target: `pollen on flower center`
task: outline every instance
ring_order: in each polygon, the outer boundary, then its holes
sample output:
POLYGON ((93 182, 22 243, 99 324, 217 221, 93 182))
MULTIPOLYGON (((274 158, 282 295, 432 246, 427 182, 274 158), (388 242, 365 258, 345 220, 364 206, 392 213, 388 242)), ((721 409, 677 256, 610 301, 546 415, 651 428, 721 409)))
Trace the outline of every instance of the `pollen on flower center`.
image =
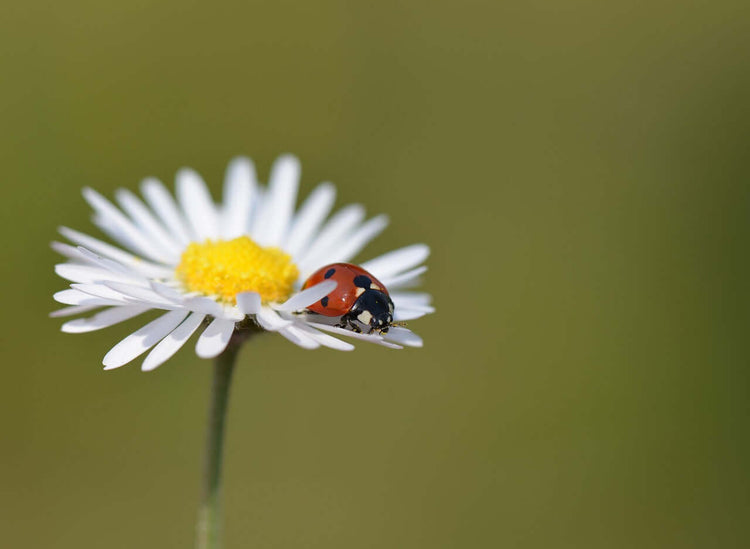
POLYGON ((223 301, 236 304, 236 295, 241 292, 252 291, 259 293, 264 303, 285 301, 291 294, 299 272, 289 255, 275 247, 261 247, 245 235, 231 240, 208 240, 202 243, 190 243, 182 254, 181 261, 176 270, 177 275, 188 291, 217 296, 223 301))

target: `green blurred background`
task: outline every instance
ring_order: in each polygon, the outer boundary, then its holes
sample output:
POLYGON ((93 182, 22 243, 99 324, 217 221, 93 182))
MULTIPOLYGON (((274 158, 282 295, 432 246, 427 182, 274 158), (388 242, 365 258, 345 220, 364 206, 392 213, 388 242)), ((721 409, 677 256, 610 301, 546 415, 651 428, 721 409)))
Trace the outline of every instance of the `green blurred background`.
POLYGON ((303 162, 302 195, 327 178, 339 185, 338 205, 361 200, 371 214, 388 212, 393 224, 359 259, 420 240, 433 246, 426 288, 434 294, 438 313, 409 324, 426 339, 425 349, 396 352, 362 345, 352 354, 300 350, 276 335, 261 338, 243 351, 232 391, 226 469, 226 548, 516 548, 747 547, 750 542, 749 340, 750 130, 750 9, 747 2, 337 2, 215 3, 134 1, 118 5, 93 1, 5 3, 0 11, 0 162, 4 301, 0 433, 0 544, 4 547, 190 547, 193 539, 211 365, 195 357, 190 345, 153 374, 141 374, 136 364, 104 373, 100 361, 108 348, 139 325, 138 321, 84 336, 61 334, 51 294, 66 285, 52 273, 57 258, 48 246, 60 224, 97 234, 79 190, 88 184, 110 196, 119 185, 135 189, 142 176, 155 175, 168 183, 183 164, 198 169, 218 196, 226 162, 236 154, 252 155, 263 179, 277 154, 293 151, 303 162))

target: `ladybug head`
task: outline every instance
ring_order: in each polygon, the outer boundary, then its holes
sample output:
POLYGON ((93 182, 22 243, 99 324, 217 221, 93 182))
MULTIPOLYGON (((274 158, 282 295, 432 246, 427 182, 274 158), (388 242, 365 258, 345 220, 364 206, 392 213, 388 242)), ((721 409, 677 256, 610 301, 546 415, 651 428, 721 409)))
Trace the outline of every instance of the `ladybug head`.
POLYGON ((394 304, 387 294, 378 290, 369 289, 362 293, 353 306, 349 314, 357 321, 369 329, 370 332, 375 331, 383 333, 387 332, 393 321, 394 304))

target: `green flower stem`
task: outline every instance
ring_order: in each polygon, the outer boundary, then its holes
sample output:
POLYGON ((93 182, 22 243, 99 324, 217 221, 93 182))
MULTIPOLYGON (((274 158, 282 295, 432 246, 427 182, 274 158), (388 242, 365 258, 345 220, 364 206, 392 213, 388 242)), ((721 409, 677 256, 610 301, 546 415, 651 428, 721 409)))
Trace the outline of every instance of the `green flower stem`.
POLYGON ((197 549, 218 549, 222 548, 221 539, 222 520, 221 505, 221 475, 223 440, 231 377, 240 346, 238 341, 232 341, 224 352, 215 359, 207 438, 206 442, 203 487, 198 516, 196 545, 197 549))

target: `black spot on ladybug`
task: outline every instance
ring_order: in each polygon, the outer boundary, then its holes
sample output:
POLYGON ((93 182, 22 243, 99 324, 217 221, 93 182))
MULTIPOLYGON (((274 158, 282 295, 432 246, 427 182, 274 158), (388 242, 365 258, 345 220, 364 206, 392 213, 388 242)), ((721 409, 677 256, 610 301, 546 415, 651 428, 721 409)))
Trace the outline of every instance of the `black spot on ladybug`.
POLYGON ((321 303, 323 307, 327 307, 328 305, 329 300, 328 296, 326 296, 321 299, 321 303))
POLYGON ((355 286, 362 288, 369 289, 372 282, 370 278, 363 275, 359 275, 354 278, 354 282, 355 286))
POLYGON ((335 268, 330 268, 332 269, 328 269, 324 275, 324 279, 329 279, 335 272, 335 268))

